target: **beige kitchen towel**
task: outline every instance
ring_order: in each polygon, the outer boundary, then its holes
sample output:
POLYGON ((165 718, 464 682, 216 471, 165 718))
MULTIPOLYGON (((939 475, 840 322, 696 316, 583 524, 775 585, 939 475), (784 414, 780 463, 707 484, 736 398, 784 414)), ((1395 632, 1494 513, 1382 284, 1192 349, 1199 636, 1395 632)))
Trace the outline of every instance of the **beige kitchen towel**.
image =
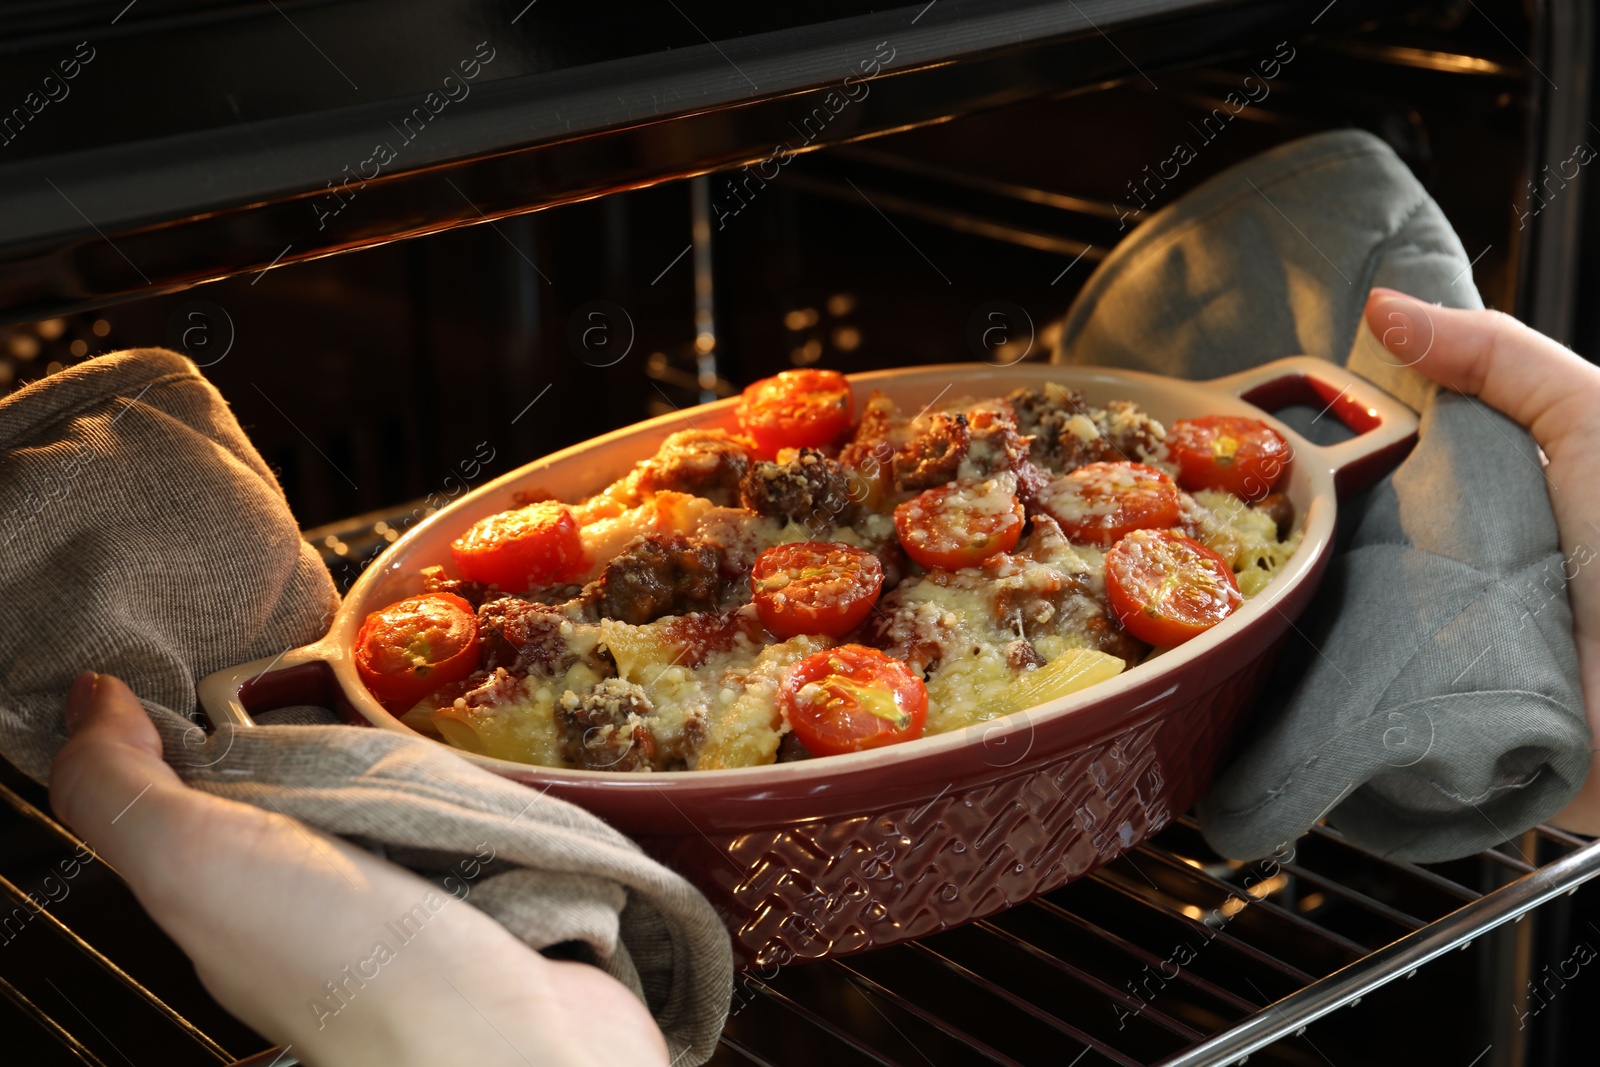
POLYGON ((412 868, 492 915, 534 948, 579 944, 584 955, 638 992, 653 1012, 675 1063, 701 1063, 713 1053, 731 994, 731 951, 726 933, 705 898, 599 819, 576 807, 478 769, 435 743, 376 730, 339 725, 268 725, 206 736, 193 723, 196 679, 225 666, 271 655, 322 636, 338 603, 326 569, 300 535, 279 486, 215 390, 182 355, 143 348, 97 358, 24 388, 0 403, 0 628, 0 754, 41 783, 65 737, 62 714, 66 689, 83 669, 116 674, 138 694, 163 736, 169 761, 192 787, 279 812, 359 842, 412 868))

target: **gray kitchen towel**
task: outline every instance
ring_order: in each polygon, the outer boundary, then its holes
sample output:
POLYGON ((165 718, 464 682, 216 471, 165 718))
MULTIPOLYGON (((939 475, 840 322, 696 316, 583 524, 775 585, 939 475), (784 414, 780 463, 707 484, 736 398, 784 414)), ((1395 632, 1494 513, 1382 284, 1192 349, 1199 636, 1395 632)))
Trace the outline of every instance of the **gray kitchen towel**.
POLYGON ((312 549, 302 541, 280 488, 217 392, 186 359, 170 351, 148 348, 99 357, 0 399, 0 513, 8 516, 0 558, 0 753, 40 783, 64 740, 63 699, 74 676, 87 669, 118 675, 137 693, 163 736, 167 759, 191 787, 285 814, 357 841, 413 868, 500 921, 535 949, 569 942, 587 946, 589 958, 640 995, 661 1027, 674 1063, 701 1063, 712 1055, 731 996, 732 966, 728 936, 705 897, 598 818, 568 804, 481 770, 432 741, 342 725, 288 725, 330 718, 309 708, 280 712, 278 724, 205 734, 191 722, 197 677, 322 637, 338 602, 330 577, 312 549))
MULTIPOLYGON (((1300 352, 1347 365, 1421 413, 1420 443, 1392 477, 1342 506, 1340 552, 1299 629, 1312 647, 1292 656, 1241 741, 1241 749, 1199 805, 1205 836, 1222 854, 1249 860, 1290 843, 1321 817, 1366 847, 1400 860, 1433 861, 1473 854, 1553 815, 1576 793, 1588 771, 1592 745, 1584 714, 1558 538, 1538 452, 1527 432, 1476 401, 1436 388, 1361 326, 1368 289, 1381 285, 1453 307, 1482 308, 1466 252, 1438 206, 1386 143, 1361 131, 1338 131, 1294 141, 1216 176, 1144 222, 1103 261, 1066 316, 1054 358, 1060 363, 1117 365, 1196 379, 1217 376, 1300 352)), ((1296 426, 1317 441, 1334 421, 1307 415, 1296 426)), ((1418 336, 1412 349, 1425 353, 1430 338, 1418 336)))

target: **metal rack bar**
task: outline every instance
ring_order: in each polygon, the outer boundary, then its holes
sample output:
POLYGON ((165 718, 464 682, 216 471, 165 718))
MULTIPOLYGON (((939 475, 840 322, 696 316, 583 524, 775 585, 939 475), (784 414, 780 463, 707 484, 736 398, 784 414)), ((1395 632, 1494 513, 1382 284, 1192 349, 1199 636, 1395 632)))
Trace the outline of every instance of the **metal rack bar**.
MULTIPOLYGON (((1250 943, 1233 936, 1225 930, 1215 936, 1215 940, 1223 941, 1239 953, 1299 985, 1312 981, 1314 976, 1294 965, 1264 952, 1250 943)), ((1139 906, 1155 911, 1186 925, 1191 931, 1209 936, 1212 929, 1199 920, 1190 917, 1162 902, 1143 899, 1128 887, 1095 875, 1095 879, 1122 894, 1139 906)))
POLYGON ((1366 894, 1342 884, 1334 879, 1296 864, 1286 864, 1281 868, 1304 882, 1326 893, 1331 893, 1348 902, 1355 904, 1401 928, 1413 931, 1427 925, 1425 921, 1393 907, 1366 894))
POLYGON ((0 875, 0 891, 24 907, 30 907, 59 936, 113 977, 127 989, 161 1014, 198 1046, 227 1064, 234 1061, 234 1055, 213 1040, 167 1003, 137 981, 100 950, 87 942, 47 909, 40 907, 9 878, 0 875))
POLYGON ((1484 852, 1483 855, 1498 865, 1516 872, 1520 875, 1526 875, 1535 872, 1539 868, 1525 859, 1507 855, 1499 850, 1501 846, 1494 846, 1484 852))
MULTIPOLYGON (((1069 962, 988 921, 980 921, 976 926, 1066 975, 1073 980, 1130 1009, 1142 1007, 1136 998, 1091 975, 1069 962)), ((1152 1008, 1145 1008, 1142 1014, 1171 1032, 1192 1040, 1202 1036, 1190 1026, 1152 1008)), ((1255 1006, 1242 1002, 1236 1006, 1253 1012, 1255 1006)), ((1153 956, 1149 962, 1157 962, 1153 956)))
MULTIPOLYGON (((1150 855, 1172 876, 1182 877, 1205 885, 1209 891, 1223 895, 1223 899, 1245 899, 1248 907, 1260 909, 1274 918, 1304 932, 1316 931, 1329 938, 1340 948, 1358 958, 1367 951, 1366 947, 1335 933, 1318 928, 1303 917, 1269 900, 1233 886, 1201 868, 1195 868, 1168 854, 1151 851, 1150 855)), ((1281 865, 1286 871, 1288 865, 1281 865)))
POLYGON ((724 1049, 730 1050, 739 1056, 746 1062, 757 1067, 779 1067, 759 1055, 737 1040, 728 1036, 724 1035, 719 1042, 719 1050, 724 1049))
MULTIPOLYGON (((769 985, 759 986, 762 995, 784 1007, 820 1030, 847 1045, 859 1045, 858 1041, 844 1029, 817 1011, 769 985)), ((889 1063, 879 1058, 879 1062, 889 1063)))
POLYGON ((28 821, 35 823, 77 850, 87 850, 94 856, 95 862, 100 863, 115 874, 115 869, 90 849, 88 845, 59 822, 3 783, 0 783, 0 797, 28 821))
POLYGON ((163 1016, 183 1033, 223 1063, 233 1063, 234 1057, 186 1018, 166 1003, 152 991, 137 981, 117 964, 91 945, 46 908, 39 906, 17 886, 4 876, 0 876, 0 891, 22 906, 32 908, 35 914, 46 921, 49 928, 163 1016))
POLYGON ((1096 264, 1108 254, 1105 249, 1070 237, 1034 232, 1017 226, 971 214, 958 212, 944 206, 934 207, 917 200, 874 186, 863 192, 806 173, 796 172, 787 177, 792 186, 849 203, 858 203, 863 195, 870 195, 870 202, 884 210, 965 233, 1073 258, 1082 257, 1096 264))
MULTIPOLYGON (((1022 996, 945 954, 937 951, 922 942, 914 942, 911 947, 978 988, 1037 1019, 1049 1027, 1086 1044, 1096 1043, 1090 1035, 1043 1010, 1022 996)), ((1190 1027, 1161 1015, 1158 1021, 1175 1035, 1188 1040, 1199 1039, 1202 1035, 1190 1027)), ((1154 1020, 1160 1013, 1148 1013, 1154 1020)))
MULTIPOLYGON (((1018 1067, 1022 1065, 953 1023, 860 970, 861 959, 857 958, 844 962, 838 962, 834 965, 847 975, 850 982, 865 994, 877 995, 948 1035, 991 1062, 1018 1067)), ((1131 1061, 1118 1061, 1125 1063, 1126 1067, 1138 1067, 1131 1061)), ((865 958, 872 959, 872 953, 865 958)))
MULTIPOLYGON (((1361 854, 1382 865, 1398 869, 1414 879, 1422 881, 1465 902, 1476 900, 1481 894, 1435 872, 1409 862, 1387 858, 1350 840, 1338 831, 1324 824, 1316 824, 1311 829, 1309 835, 1332 841, 1361 854)), ((1193 827, 1198 833, 1198 826, 1186 818, 1183 824, 1193 827)), ((1574 839, 1568 847, 1580 847, 1583 843, 1574 839)))
POLYGON ((40 1008, 8 981, 0 976, 0 996, 3 996, 53 1037, 77 1059, 90 1067, 104 1067, 103 1062, 51 1016, 40 1008))
MULTIPOLYGON (((1101 928, 1063 909, 1042 907, 1036 904, 1034 909, 1054 920, 1078 929, 1112 947, 1132 961, 1148 967, 1160 967, 1162 959, 1115 933, 1101 928)), ((1245 1015, 1258 1010, 1258 1005, 1182 968, 1174 978, 1201 995, 1218 1001, 1245 1015)), ((981 921, 981 927, 993 930, 1001 936, 1013 939, 1029 951, 1057 959, 1054 954, 1029 942, 1001 926, 1006 917, 1002 915, 981 921)), ((1108 995, 1127 1005, 1137 1002, 1133 998, 1113 989, 1108 995)), ((1096 979, 1088 979, 1098 987, 1105 985, 1096 979)))
POLYGON ((300 1067, 300 1060, 288 1052, 290 1047, 274 1047, 229 1064, 228 1067, 300 1067))
POLYGON ((1420 966, 1524 914, 1600 874, 1600 842, 1592 843, 1492 892, 1429 925, 1276 1002, 1244 1022, 1160 1063, 1157 1067, 1195 1067, 1231 1063, 1286 1036, 1302 1031, 1313 1021, 1402 976, 1408 976, 1420 966))
POLYGON ((1555 843, 1571 849, 1580 849, 1592 843, 1590 839, 1586 839, 1574 834, 1549 825, 1540 825, 1533 828, 1533 832, 1538 836, 1546 838, 1555 843))

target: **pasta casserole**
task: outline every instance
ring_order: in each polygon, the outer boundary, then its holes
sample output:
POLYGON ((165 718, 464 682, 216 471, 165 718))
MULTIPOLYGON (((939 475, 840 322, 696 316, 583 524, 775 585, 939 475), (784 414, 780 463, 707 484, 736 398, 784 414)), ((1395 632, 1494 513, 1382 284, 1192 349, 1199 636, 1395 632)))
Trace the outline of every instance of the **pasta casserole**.
POLYGON ((847 380, 830 370, 789 371, 746 389, 735 428, 675 432, 623 477, 581 501, 526 500, 461 532, 447 560, 422 572, 424 592, 370 614, 355 642, 356 668, 374 696, 412 728, 469 751, 532 764, 622 772, 734 768, 842 754, 966 727, 1089 687, 1205 631, 1263 589, 1294 552, 1299 539, 1287 497, 1273 491, 1292 458, 1283 437, 1261 420, 1216 415, 1164 425, 1128 401, 1098 406, 1060 385, 945 401, 910 413, 879 392, 857 401, 847 380))

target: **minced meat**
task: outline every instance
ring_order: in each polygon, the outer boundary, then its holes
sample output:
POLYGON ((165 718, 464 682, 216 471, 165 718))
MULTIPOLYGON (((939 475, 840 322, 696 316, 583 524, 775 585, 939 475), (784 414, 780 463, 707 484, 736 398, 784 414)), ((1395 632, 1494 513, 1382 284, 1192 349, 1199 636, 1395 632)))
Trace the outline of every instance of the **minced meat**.
POLYGON ((421 569, 422 592, 426 594, 447 593, 460 596, 476 609, 496 594, 484 583, 451 578, 446 575, 442 566, 435 565, 421 569))
POLYGON ((967 417, 961 413, 951 414, 940 412, 931 416, 928 427, 895 453, 891 467, 895 487, 902 490, 923 490, 945 485, 956 478, 966 454, 971 438, 967 417))
POLYGON ((840 464, 814 449, 801 448, 794 457, 782 463, 766 461, 757 462, 746 472, 739 485, 740 500, 744 507, 759 514, 797 522, 816 532, 824 531, 830 526, 847 524, 854 509, 850 500, 848 475, 840 464))
POLYGON ((624 772, 687 769, 689 759, 704 745, 708 728, 704 712, 688 716, 679 729, 666 738, 657 733, 658 724, 651 701, 642 686, 613 677, 600 682, 588 693, 581 696, 568 689, 556 704, 556 720, 563 730, 561 750, 564 759, 586 769, 624 772))
POLYGON ((1044 391, 1020 388, 1007 397, 1016 413, 1018 431, 1033 438, 1029 454, 1032 461, 1058 473, 1066 473, 1090 463, 1121 461, 1147 462, 1156 456, 1165 434, 1164 427, 1136 405, 1127 401, 1111 401, 1104 409, 1090 405, 1079 391, 1057 387, 1044 391))
POLYGON ((483 655, 482 666, 486 668, 505 667, 520 675, 536 672, 547 677, 562 673, 577 661, 560 629, 566 617, 549 606, 514 597, 502 597, 485 603, 478 609, 478 633, 483 655))
POLYGON ((750 458, 745 446, 726 432, 718 430, 706 431, 691 430, 673 434, 666 439, 654 457, 642 466, 636 489, 645 494, 662 491, 676 491, 705 498, 720 506, 734 506, 738 504, 740 482, 749 468, 750 458))
POLYGON ((564 731, 561 743, 562 757, 572 763, 590 770, 632 771, 653 769, 656 756, 656 743, 648 722, 653 707, 642 686, 615 678, 602 681, 582 697, 568 689, 557 703, 556 716, 564 731))
POLYGON ((723 550, 716 544, 675 535, 656 534, 637 539, 606 565, 601 577, 586 586, 581 598, 594 604, 600 617, 640 626, 663 616, 717 611, 727 584, 722 572, 723 550))

